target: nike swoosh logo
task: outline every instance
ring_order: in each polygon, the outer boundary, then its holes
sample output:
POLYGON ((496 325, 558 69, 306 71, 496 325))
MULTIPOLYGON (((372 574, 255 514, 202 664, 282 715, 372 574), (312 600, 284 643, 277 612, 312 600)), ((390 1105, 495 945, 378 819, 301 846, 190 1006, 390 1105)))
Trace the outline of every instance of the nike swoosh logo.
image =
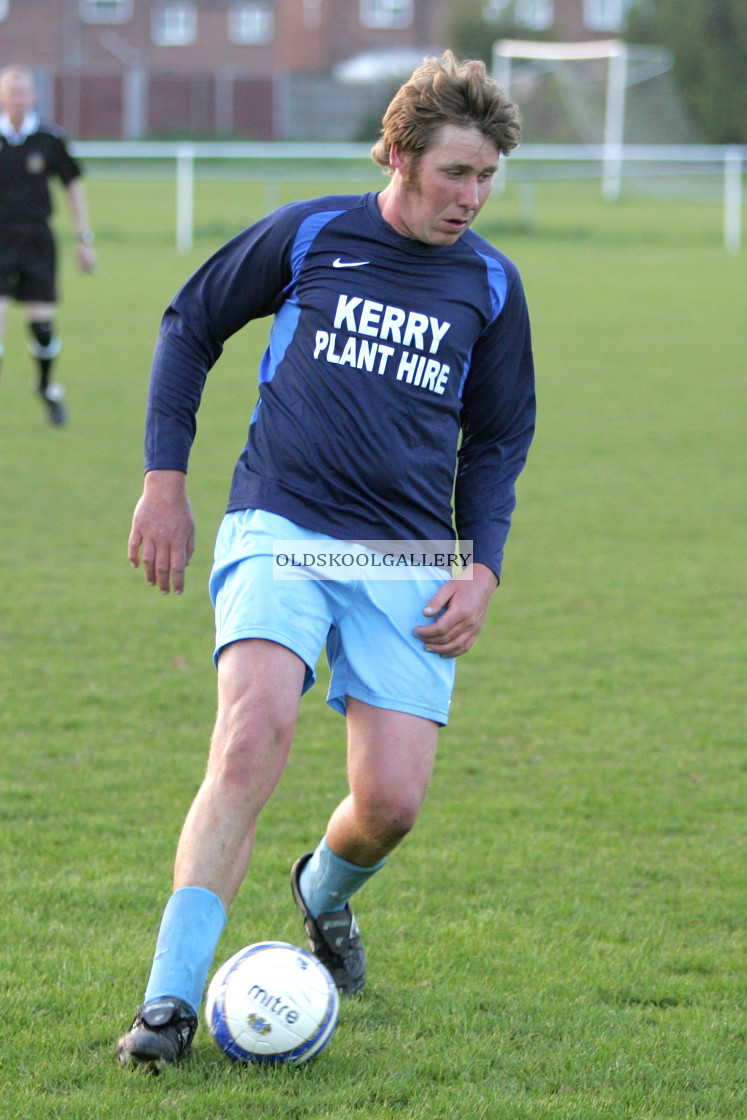
POLYGON ((359 267, 370 264, 370 261, 364 261, 344 262, 339 259, 341 258, 336 258, 333 262, 333 268, 348 268, 359 267))

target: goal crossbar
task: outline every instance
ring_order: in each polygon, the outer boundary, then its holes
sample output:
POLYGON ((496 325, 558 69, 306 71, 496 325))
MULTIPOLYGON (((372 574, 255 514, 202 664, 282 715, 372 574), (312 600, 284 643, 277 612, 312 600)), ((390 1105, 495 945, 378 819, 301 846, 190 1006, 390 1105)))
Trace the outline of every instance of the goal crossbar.
POLYGON ((613 40, 567 43, 524 40, 498 40, 493 47, 494 57, 564 60, 577 60, 605 58, 621 53, 628 45, 618 40, 613 40))

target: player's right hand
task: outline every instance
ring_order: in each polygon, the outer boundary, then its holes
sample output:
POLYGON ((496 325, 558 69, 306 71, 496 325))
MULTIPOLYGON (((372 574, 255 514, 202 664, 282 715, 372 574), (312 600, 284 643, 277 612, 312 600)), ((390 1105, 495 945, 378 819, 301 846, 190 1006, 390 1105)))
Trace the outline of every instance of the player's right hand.
POLYGON ((128 557, 132 567, 139 568, 141 556, 146 580, 149 586, 157 586, 164 595, 172 589, 178 595, 184 590, 185 572, 194 550, 195 528, 192 510, 187 494, 184 473, 177 471, 150 471, 146 476, 143 494, 135 507, 128 545, 128 557))

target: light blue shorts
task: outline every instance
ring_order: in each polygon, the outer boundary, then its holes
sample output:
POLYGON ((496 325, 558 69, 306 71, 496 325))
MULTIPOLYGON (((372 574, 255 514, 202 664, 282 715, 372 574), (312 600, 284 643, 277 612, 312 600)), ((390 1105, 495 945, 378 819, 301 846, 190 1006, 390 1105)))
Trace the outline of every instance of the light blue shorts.
POLYGON ((274 579, 273 541, 331 542, 335 539, 303 528, 282 517, 259 509, 227 513, 217 535, 210 589, 216 620, 215 663, 223 647, 235 641, 256 637, 274 641, 294 651, 307 665, 303 691, 314 685, 316 664, 325 645, 331 676, 327 703, 344 715, 348 696, 378 707, 417 715, 446 725, 455 674, 455 660, 425 651, 423 643, 412 635, 413 628, 429 621, 421 612, 430 598, 449 575, 431 569, 407 580, 345 579, 274 579))

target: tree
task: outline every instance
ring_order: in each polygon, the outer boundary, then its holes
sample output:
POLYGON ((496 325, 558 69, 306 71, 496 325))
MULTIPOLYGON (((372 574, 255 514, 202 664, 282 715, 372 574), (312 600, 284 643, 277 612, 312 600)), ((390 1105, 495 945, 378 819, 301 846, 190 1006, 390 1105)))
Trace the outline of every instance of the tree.
POLYGON ((458 57, 481 59, 490 67, 492 59, 492 46, 498 39, 518 39, 551 40, 555 38, 552 29, 540 31, 527 29, 518 23, 515 16, 516 0, 511 0, 501 7, 500 15, 488 15, 489 5, 482 0, 458 0, 454 3, 449 31, 449 41, 458 57))
POLYGON ((682 97, 704 138, 714 144, 747 143, 747 4, 742 0, 657 0, 647 3, 643 0, 630 11, 625 37, 629 42, 663 44, 673 52, 675 77, 682 97))

